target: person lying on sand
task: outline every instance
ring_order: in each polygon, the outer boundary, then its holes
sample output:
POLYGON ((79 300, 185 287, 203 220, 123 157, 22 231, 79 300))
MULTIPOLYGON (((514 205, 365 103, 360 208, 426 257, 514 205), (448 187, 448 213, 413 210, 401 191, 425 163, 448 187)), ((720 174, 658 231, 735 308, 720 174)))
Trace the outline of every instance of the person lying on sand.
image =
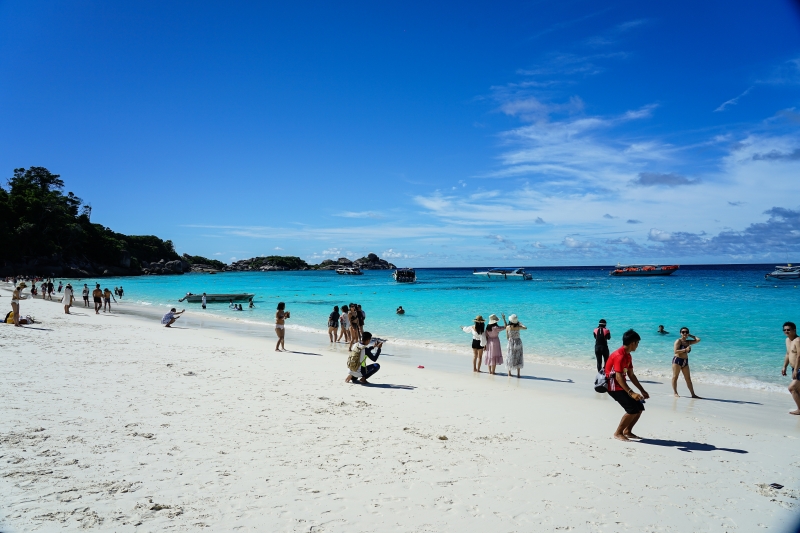
POLYGON ((161 323, 165 325, 165 327, 169 327, 179 318, 181 314, 185 312, 185 309, 180 312, 176 312, 176 308, 172 308, 170 311, 163 316, 161 323))

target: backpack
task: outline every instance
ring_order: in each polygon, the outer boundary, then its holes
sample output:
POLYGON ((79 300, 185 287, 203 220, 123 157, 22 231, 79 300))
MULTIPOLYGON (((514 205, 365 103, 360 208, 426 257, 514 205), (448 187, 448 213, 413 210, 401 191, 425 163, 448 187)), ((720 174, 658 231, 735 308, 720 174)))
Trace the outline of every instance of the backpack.
POLYGON ((363 344, 357 343, 353 345, 347 360, 347 366, 349 370, 355 372, 360 368, 362 360, 362 352, 363 344))
POLYGON ((603 371, 597 373, 597 375, 595 380, 595 384, 594 388, 596 392, 601 393, 606 393, 608 390, 608 379, 603 371))

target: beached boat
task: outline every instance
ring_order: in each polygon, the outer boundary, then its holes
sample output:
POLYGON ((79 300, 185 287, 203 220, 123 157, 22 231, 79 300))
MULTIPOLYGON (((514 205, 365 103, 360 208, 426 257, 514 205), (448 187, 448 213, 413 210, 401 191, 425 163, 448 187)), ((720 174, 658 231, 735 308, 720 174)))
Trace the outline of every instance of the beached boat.
POLYGON ((335 270, 335 272, 340 275, 363 275, 363 272, 357 267, 340 267, 335 270))
POLYGON ((414 269, 408 268, 397 268, 392 275, 392 276, 395 281, 402 283, 412 283, 416 281, 416 274, 414 269))
MULTIPOLYGON (((234 294, 206 294, 206 302, 228 302, 232 301, 236 302, 241 301, 248 301, 254 297, 255 293, 238 293, 234 294)), ((203 294, 186 293, 188 294, 179 300, 179 302, 183 302, 184 300, 191 303, 201 303, 203 294)))
POLYGON ((527 274, 523 268, 510 269, 506 268, 492 268, 494 269, 482 270, 483 271, 476 270, 472 271, 474 275, 483 276, 490 278, 515 279, 528 280, 532 280, 532 275, 528 273, 527 274))
POLYGON ((664 266, 652 264, 640 265, 622 265, 618 264, 616 268, 610 272, 610 276, 665 276, 670 275, 679 269, 679 265, 664 265, 664 266))
POLYGON ((794 266, 788 263, 785 267, 780 265, 776 266, 774 271, 765 275, 765 279, 785 280, 796 280, 800 279, 800 266, 794 266))

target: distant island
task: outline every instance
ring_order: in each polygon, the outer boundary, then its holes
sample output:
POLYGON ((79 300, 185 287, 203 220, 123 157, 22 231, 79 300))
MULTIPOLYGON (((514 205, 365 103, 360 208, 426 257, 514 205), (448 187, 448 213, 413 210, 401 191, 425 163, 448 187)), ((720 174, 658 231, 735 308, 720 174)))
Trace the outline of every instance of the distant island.
POLYGON ((91 207, 71 192, 63 193, 64 183, 60 176, 43 167, 15 168, 13 177, 8 181, 8 191, 0 185, 0 276, 89 277, 182 274, 187 272, 332 270, 342 266, 355 266, 363 270, 389 270, 397 267, 372 253, 354 261, 344 258, 326 260, 315 266, 295 256, 277 256, 257 257, 233 262, 230 266, 220 261, 200 256, 177 253, 172 242, 152 235, 130 236, 115 232, 103 225, 91 222, 91 207))

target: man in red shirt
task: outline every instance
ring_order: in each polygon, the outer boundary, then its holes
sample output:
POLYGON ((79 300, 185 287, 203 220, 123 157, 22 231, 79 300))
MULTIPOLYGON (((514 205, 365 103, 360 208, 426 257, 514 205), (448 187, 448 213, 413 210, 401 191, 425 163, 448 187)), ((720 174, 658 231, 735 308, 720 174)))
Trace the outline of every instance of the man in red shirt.
POLYGON ((632 438, 641 439, 631 431, 644 410, 643 399, 648 399, 650 395, 646 392, 633 372, 633 367, 631 353, 637 349, 641 338, 634 330, 630 329, 624 333, 622 338, 623 346, 618 349, 610 355, 605 367, 605 373, 608 380, 608 394, 613 398, 625 409, 626 413, 622 418, 614 435, 616 439, 626 441, 632 438), (641 395, 634 392, 627 382, 627 377, 641 391, 641 395))

